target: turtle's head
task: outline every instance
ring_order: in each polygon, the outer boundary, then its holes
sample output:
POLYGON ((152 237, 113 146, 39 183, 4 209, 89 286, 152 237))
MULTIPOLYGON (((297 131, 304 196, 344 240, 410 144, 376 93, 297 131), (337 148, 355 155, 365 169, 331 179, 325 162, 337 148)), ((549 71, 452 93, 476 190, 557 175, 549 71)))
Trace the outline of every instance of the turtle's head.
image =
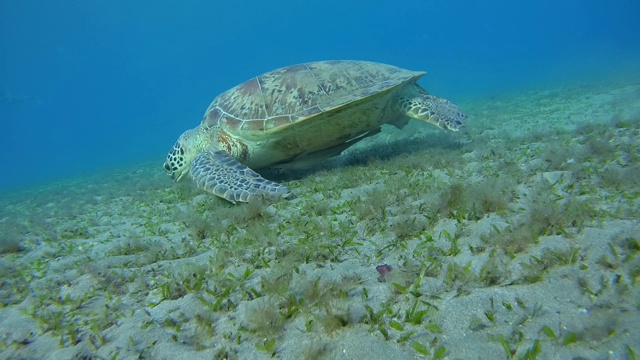
POLYGON ((448 130, 454 132, 458 132, 461 128, 465 126, 466 115, 460 110, 458 106, 445 99, 439 98, 429 95, 421 95, 421 101, 424 107, 427 111, 428 116, 426 121, 435 125, 445 130, 448 130))
POLYGON ((465 125, 466 114, 462 113, 458 106, 452 103, 447 100, 430 95, 420 89, 416 96, 401 97, 398 103, 401 111, 405 113, 408 117, 424 121, 437 126, 442 129, 457 132, 465 125))
POLYGON ((189 172, 191 164, 195 157, 211 145, 212 135, 209 129, 199 125, 197 128, 185 131, 179 138, 170 150, 164 163, 163 168, 175 181, 179 181, 189 172))

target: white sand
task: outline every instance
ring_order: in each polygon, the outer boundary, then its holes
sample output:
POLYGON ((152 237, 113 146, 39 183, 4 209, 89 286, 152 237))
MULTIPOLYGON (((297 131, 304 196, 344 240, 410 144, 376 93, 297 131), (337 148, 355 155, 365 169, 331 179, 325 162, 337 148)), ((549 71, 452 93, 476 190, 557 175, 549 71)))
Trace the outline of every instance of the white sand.
POLYGON ((352 148, 325 171, 284 178, 299 198, 262 208, 254 204, 233 206, 198 191, 188 182, 175 185, 161 172, 162 157, 153 163, 3 196, 0 209, 1 272, 0 359, 221 359, 226 358, 255 359, 275 357, 286 359, 410 359, 423 357, 412 344, 422 344, 431 356, 442 346, 445 359, 508 359, 501 338, 519 360, 537 343, 540 359, 627 359, 640 352, 640 261, 639 184, 640 134, 640 82, 629 78, 460 102, 469 117, 468 133, 456 137, 417 123, 401 131, 391 129, 352 148), (375 266, 388 263, 395 269, 380 283, 375 266), (450 204, 445 200, 457 183, 460 189, 472 188, 450 204), (428 311, 412 323, 406 312, 428 311), (522 233, 509 232, 521 226, 522 233))

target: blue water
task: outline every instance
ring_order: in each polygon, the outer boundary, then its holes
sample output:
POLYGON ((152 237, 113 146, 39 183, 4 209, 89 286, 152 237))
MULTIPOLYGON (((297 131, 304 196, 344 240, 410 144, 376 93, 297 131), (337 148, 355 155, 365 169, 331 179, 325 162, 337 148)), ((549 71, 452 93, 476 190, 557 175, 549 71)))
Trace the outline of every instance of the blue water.
POLYGON ((181 132, 198 124, 206 107, 217 94, 250 77, 272 69, 294 63, 327 59, 359 59, 377 61, 430 73, 420 82, 431 92, 464 105, 464 100, 543 84, 593 76, 640 64, 640 2, 633 0, 497 1, 380 1, 256 1, 87 1, 1 0, 0 5, 0 159, 0 192, 72 176, 156 159, 160 169, 165 154, 181 132))

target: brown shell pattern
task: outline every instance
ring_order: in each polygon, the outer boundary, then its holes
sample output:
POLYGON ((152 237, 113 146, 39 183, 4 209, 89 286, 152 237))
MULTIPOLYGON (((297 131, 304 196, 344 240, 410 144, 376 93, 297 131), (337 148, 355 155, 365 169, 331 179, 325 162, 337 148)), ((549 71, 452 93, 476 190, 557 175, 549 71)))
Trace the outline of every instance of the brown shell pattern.
POLYGON ((324 61, 295 65, 275 70, 253 78, 219 95, 208 108, 203 123, 209 126, 219 126, 229 132, 241 136, 256 135, 306 119, 320 113, 375 94, 379 92, 402 83, 412 78, 416 79, 425 73, 411 71, 388 65, 363 61, 324 61))

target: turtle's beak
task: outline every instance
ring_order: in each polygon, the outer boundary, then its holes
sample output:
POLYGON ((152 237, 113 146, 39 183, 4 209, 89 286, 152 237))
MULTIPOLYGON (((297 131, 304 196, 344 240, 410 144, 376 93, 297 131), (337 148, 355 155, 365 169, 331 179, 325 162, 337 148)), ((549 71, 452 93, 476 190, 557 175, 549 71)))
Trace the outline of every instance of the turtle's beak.
POLYGON ((165 161, 164 165, 163 166, 164 169, 173 180, 177 182, 181 180, 186 173, 187 173, 186 168, 181 170, 177 169, 176 167, 172 167, 171 163, 169 161, 165 161))
POLYGON ((167 161, 166 161, 163 166, 163 167, 165 171, 171 178, 171 179, 176 181, 177 182, 182 175, 172 169, 170 163, 167 161))
POLYGON ((173 177, 173 175, 171 167, 167 160, 165 161, 163 165, 163 167, 165 171, 166 172, 173 177))
POLYGON ((172 174, 172 178, 174 178, 176 182, 180 181, 187 172, 186 170, 184 171, 177 172, 172 174))

